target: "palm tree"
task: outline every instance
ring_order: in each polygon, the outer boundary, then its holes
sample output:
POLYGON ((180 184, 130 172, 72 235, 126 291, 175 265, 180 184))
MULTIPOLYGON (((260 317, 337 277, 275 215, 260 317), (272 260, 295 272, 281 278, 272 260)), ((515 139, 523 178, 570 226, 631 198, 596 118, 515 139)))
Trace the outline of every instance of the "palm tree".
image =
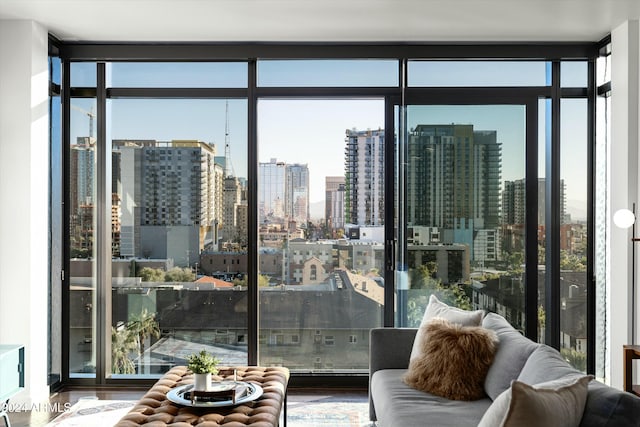
MULTIPOLYGON (((145 348, 145 340, 148 338, 160 338, 160 332, 158 323, 155 318, 155 313, 149 313, 145 308, 139 316, 135 316, 127 323, 126 328, 136 341, 137 346, 139 364, 140 364, 145 348)), ((139 373, 141 370, 141 366, 139 366, 139 373)))
POLYGON ((112 326, 112 372, 118 374, 135 374, 135 366, 130 357, 130 353, 136 350, 137 344, 134 336, 125 327, 121 327, 118 329, 112 326))

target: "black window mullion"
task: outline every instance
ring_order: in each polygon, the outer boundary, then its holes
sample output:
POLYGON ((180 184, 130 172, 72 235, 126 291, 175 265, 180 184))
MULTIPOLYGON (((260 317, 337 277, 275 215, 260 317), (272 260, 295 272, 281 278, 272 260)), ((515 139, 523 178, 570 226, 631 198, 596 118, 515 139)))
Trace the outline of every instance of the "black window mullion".
POLYGON ((545 282, 545 304, 546 318, 545 343, 557 349, 560 349, 560 298, 561 294, 560 285, 560 185, 560 165, 561 161, 560 138, 560 61, 552 61, 552 81, 553 95, 551 99, 551 139, 546 141, 545 218, 545 249, 546 259, 545 282))
POLYGON ((276 97, 280 98, 285 97, 354 97, 380 97, 397 95, 400 90, 396 87, 289 87, 285 88, 267 87, 257 87, 254 94, 259 98, 276 97))
POLYGON ((197 99, 210 98, 245 98, 247 95, 247 88, 107 88, 106 93, 108 98, 123 98, 127 97, 136 98, 193 98, 197 99))
POLYGON ((95 289, 96 295, 96 316, 95 320, 96 346, 96 384, 105 384, 106 375, 110 373, 111 359, 111 260, 112 256, 111 245, 111 218, 109 213, 111 206, 110 187, 108 179, 111 175, 109 158, 110 150, 106 140, 106 63, 97 63, 97 91, 96 96, 97 110, 97 129, 96 152, 97 161, 96 174, 96 199, 95 208, 97 230, 95 230, 96 272, 97 281, 95 289))
MULTIPOLYGON (((401 243, 396 239, 395 232, 395 211, 396 197, 400 197, 395 192, 396 175, 395 166, 395 156, 396 142, 394 113, 396 105, 400 108, 400 103, 398 99, 387 97, 385 101, 385 181, 384 185, 385 191, 385 212, 384 216, 385 226, 385 258, 384 263, 385 267, 383 272, 385 285, 384 290, 384 308, 383 323, 385 327, 389 327, 394 326, 395 311, 394 298, 396 265, 395 264, 396 245, 401 244, 406 245, 406 241, 401 243)), ((403 222, 398 221, 398 227, 403 222)))
POLYGON ((258 212, 258 158, 257 135, 257 98, 255 89, 257 80, 257 61, 250 61, 248 65, 248 154, 248 163, 247 172, 248 176, 247 191, 248 215, 248 252, 247 257, 248 263, 247 267, 248 283, 247 289, 248 307, 247 319, 248 325, 248 365, 257 365, 259 360, 259 300, 258 277, 259 272, 258 257, 258 225, 259 221, 258 212))
POLYGON ((594 58, 588 61, 588 88, 587 109, 588 113, 587 124, 588 128, 587 139, 587 175, 588 179, 587 186, 587 272, 586 276, 587 288, 586 325, 587 337, 587 374, 596 374, 596 297, 596 284, 594 263, 595 259, 595 168, 595 151, 596 137, 595 132, 596 90, 596 63, 594 58))
POLYGON ((62 168, 63 179, 62 199, 63 203, 62 210, 62 272, 61 313, 62 330, 61 345, 62 345, 61 354, 62 358, 61 369, 62 383, 69 383, 70 337, 70 219, 70 191, 68 191, 70 179, 70 137, 71 139, 70 120, 71 99, 70 90, 70 63, 67 61, 62 61, 62 107, 61 111, 62 119, 62 158, 63 163, 62 168))
POLYGON ((525 308, 525 335, 536 342, 538 338, 538 241, 537 237, 538 233, 537 215, 538 211, 538 118, 539 110, 536 98, 526 105, 526 142, 525 199, 525 308))
POLYGON ((114 61, 245 61, 249 58, 274 59, 391 59, 396 58, 429 59, 517 59, 546 58, 581 59, 593 57, 597 54, 598 44, 590 42, 582 43, 528 43, 524 44, 458 43, 439 43, 433 44, 415 43, 297 43, 203 43, 164 44, 160 43, 62 43, 60 47, 60 56, 65 60, 88 61, 103 60, 114 61))
POLYGON ((386 110, 387 115, 391 114, 391 122, 388 115, 385 125, 387 130, 385 137, 388 141, 385 147, 385 194, 394 194, 393 198, 387 197, 385 201, 386 210, 385 227, 386 246, 385 265, 389 271, 385 273, 385 289, 384 326, 405 326, 406 314, 407 290, 397 288, 398 284, 395 280, 397 271, 406 268, 404 261, 407 257, 408 249, 406 237, 406 195, 403 190, 406 186, 406 175, 404 170, 396 169, 396 165, 400 165, 405 156, 406 144, 405 138, 406 116, 406 103, 405 94, 408 74, 407 59, 403 57, 400 61, 398 70, 400 86, 399 98, 387 98, 386 110), (396 310, 398 310, 399 325, 396 321, 396 310), (395 115, 395 107, 397 107, 399 115, 395 115), (396 136, 396 126, 399 132, 396 136))

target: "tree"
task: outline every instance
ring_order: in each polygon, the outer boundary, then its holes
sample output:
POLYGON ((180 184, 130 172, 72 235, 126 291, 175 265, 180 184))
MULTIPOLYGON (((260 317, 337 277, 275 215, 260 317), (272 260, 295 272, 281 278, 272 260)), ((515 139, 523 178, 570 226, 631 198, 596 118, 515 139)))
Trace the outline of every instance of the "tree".
POLYGON ((581 272, 586 271, 586 257, 580 256, 574 254, 570 254, 565 250, 560 250, 560 266, 561 270, 570 271, 581 272))
POLYGON ((138 316, 132 316, 131 320, 118 328, 112 328, 112 373, 133 374, 136 372, 134 362, 131 357, 132 353, 137 355, 138 363, 142 363, 141 359, 145 349, 145 342, 147 338, 160 338, 160 331, 158 323, 155 318, 155 313, 149 313, 145 308, 138 316))
MULTIPOLYGON (((269 285, 269 277, 265 275, 259 274, 258 277, 258 286, 261 287, 268 287, 269 285)), ((247 277, 246 275, 241 279, 236 277, 233 281, 234 286, 247 286, 247 277)))
POLYGON ((538 245, 538 264, 541 265, 545 265, 546 261, 546 250, 544 246, 540 245, 538 245))
POLYGON ((190 268, 186 268, 174 267, 166 272, 164 278, 166 282, 191 282, 195 280, 195 275, 190 268))
POLYGON ((540 337, 544 337, 545 333, 546 323, 546 313, 544 308, 541 304, 538 307, 538 336, 540 337))
POLYGON ((420 323, 425 309, 428 303, 429 295, 434 294, 442 301, 452 306, 467 310, 472 309, 471 301, 466 292, 464 284, 442 284, 441 280, 434 277, 437 271, 437 263, 433 262, 428 262, 409 270, 409 279, 412 290, 424 290, 416 295, 416 291, 411 293, 407 302, 407 323, 409 327, 417 327, 420 323))
POLYGON ((130 357, 131 353, 136 350, 136 344, 134 336, 124 327, 118 328, 112 327, 112 372, 116 374, 135 374, 135 366, 133 361, 130 357))
POLYGON ((259 273, 258 280, 258 286, 261 287, 268 287, 269 285, 269 280, 268 276, 260 274, 259 273))
POLYGON ((412 289, 428 289, 434 291, 438 288, 440 281, 434 278, 435 274, 437 271, 437 264, 431 262, 430 262, 417 266, 417 268, 409 270, 409 278, 412 289))
POLYGON ((160 282, 164 281, 165 273, 162 269, 156 269, 148 267, 145 267, 140 270, 139 275, 143 282, 160 282))
POLYGON ((417 295, 409 298, 407 302, 407 327, 411 327, 414 328, 419 327, 428 303, 428 295, 417 295))
POLYGON ((579 371, 586 372, 586 353, 578 351, 574 349, 566 348, 561 348, 560 352, 567 362, 579 371))
POLYGON ((508 253, 506 252, 502 254, 506 260, 508 264, 508 272, 515 274, 522 274, 524 271, 524 254, 521 252, 516 252, 508 253))
POLYGON ((155 313, 149 313, 145 308, 138 316, 134 316, 127 324, 127 328, 134 337, 137 343, 138 359, 140 364, 140 359, 141 359, 145 349, 145 340, 148 338, 160 338, 160 331, 158 323, 155 318, 155 313))

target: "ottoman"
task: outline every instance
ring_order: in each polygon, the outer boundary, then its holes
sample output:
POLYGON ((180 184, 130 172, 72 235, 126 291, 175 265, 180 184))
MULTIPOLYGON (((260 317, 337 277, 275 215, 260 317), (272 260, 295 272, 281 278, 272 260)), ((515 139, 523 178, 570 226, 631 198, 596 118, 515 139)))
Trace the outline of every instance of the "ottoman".
POLYGON ((235 368, 238 380, 259 384, 263 389, 263 394, 256 400, 233 406, 200 408, 179 405, 167 399, 167 392, 173 388, 193 383, 193 374, 184 366, 176 366, 166 373, 115 426, 120 427, 131 427, 136 426, 159 427, 170 425, 174 427, 239 427, 243 426, 262 427, 275 427, 279 425, 280 414, 284 406, 284 423, 286 427, 286 394, 289 377, 289 369, 281 367, 240 366, 234 367, 219 367, 220 374, 212 378, 215 380, 232 379, 235 368), (229 375, 222 374, 229 371, 229 375))

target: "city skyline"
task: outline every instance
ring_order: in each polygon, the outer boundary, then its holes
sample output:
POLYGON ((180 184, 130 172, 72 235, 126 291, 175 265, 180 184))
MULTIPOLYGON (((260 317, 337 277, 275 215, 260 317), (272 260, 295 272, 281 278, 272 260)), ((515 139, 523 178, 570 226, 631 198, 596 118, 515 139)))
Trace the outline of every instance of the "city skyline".
MULTIPOLYGON (((324 100, 260 99, 258 105, 258 156, 260 162, 267 162, 274 157, 289 164, 297 163, 308 164, 310 179, 309 200, 313 219, 320 213, 325 194, 324 181, 326 176, 344 175, 343 153, 346 129, 384 129, 384 101, 380 99, 364 100, 360 99, 324 100)), ((108 139, 154 139, 168 141, 175 139, 194 139, 215 144, 218 156, 224 155, 226 139, 230 141, 230 152, 235 175, 239 177, 247 177, 247 152, 246 99, 229 99, 228 136, 225 131, 227 117, 225 113, 226 100, 172 100, 116 99, 108 102, 108 139)), ((409 106, 407 129, 426 123, 473 123, 477 129, 497 130, 499 140, 503 145, 503 182, 524 178, 524 143, 511 144, 507 142, 524 135, 524 123, 519 123, 517 110, 510 106, 434 106, 409 106), (484 108, 486 112, 478 114, 484 108)), ((586 179, 583 165, 586 160, 584 128, 581 123, 584 105, 563 99, 563 124, 561 130, 563 162, 562 169, 567 191, 567 211, 575 221, 586 218, 586 179)), ((94 99, 74 99, 72 103, 78 107, 71 110, 72 139, 89 134, 90 121, 87 112, 95 111, 94 99)), ((544 156, 540 151, 539 176, 544 177, 544 156)), ((543 117, 539 122, 539 133, 543 141, 545 123, 543 117)))

